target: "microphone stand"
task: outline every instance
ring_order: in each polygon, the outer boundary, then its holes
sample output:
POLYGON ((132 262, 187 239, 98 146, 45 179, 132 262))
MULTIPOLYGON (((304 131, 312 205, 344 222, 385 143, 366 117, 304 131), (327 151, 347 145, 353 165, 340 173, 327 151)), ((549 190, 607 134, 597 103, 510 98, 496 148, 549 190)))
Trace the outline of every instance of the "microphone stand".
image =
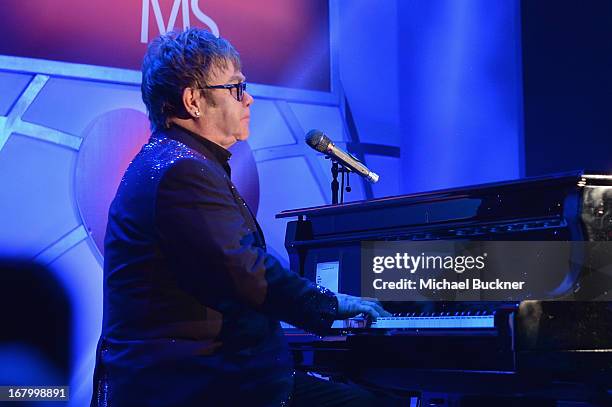
POLYGON ((332 204, 338 204, 339 182, 338 184, 339 163, 335 160, 332 159, 332 165, 331 169, 332 175, 331 189, 332 197, 332 204))
POLYGON ((330 159, 332 163, 331 171, 332 175, 331 190, 332 204, 338 204, 339 199, 340 185, 338 181, 338 177, 339 173, 342 173, 342 189, 340 203, 344 203, 344 175, 346 172, 347 182, 346 193, 351 191, 349 180, 349 175, 351 171, 347 168, 343 166, 336 160, 330 156, 326 156, 326 159, 330 159))

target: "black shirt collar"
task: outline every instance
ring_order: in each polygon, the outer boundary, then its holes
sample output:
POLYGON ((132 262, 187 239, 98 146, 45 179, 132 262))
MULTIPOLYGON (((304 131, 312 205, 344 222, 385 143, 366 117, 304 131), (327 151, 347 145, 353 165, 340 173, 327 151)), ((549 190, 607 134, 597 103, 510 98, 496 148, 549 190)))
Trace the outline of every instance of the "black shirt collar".
POLYGON ((231 152, 215 143, 188 130, 176 124, 171 124, 169 128, 162 131, 170 138, 186 145, 190 148, 200 153, 206 157, 213 160, 223 167, 227 174, 231 175, 231 169, 228 162, 232 154, 231 152))

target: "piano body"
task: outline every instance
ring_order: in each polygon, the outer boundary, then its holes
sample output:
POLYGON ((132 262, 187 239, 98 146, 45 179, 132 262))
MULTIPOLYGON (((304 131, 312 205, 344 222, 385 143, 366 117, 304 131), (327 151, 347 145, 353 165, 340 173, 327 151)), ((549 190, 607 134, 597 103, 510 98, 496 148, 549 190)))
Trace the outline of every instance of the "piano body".
MULTIPOLYGON (((508 401, 514 405, 558 405, 581 402, 601 405, 612 402, 612 301, 591 301, 583 296, 580 301, 432 302, 390 302, 382 304, 394 317, 380 319, 371 325, 358 318, 334 323, 334 334, 321 338, 288 326, 285 331, 300 368, 403 394, 418 395, 421 405, 478 405, 508 401)), ((291 270, 315 281, 318 265, 335 265, 338 271, 338 288, 341 293, 360 295, 360 246, 362 241, 492 240, 505 241, 575 241, 612 242, 612 176, 585 171, 556 175, 336 205, 284 211, 277 218, 298 218, 287 223, 286 242, 291 270)), ((588 278, 612 289, 612 272, 595 278, 582 271, 574 281, 576 289, 588 278)))

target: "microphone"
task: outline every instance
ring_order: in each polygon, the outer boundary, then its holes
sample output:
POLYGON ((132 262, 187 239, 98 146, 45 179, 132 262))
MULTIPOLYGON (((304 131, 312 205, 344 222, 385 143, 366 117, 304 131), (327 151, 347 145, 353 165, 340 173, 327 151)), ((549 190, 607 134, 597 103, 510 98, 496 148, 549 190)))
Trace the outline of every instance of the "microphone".
POLYGON ((333 142, 321 130, 313 129, 308 132, 305 138, 306 143, 312 148, 329 156, 341 163, 345 167, 367 179, 370 183, 375 183, 379 180, 379 176, 375 173, 371 171, 364 165, 350 154, 335 146, 333 142))

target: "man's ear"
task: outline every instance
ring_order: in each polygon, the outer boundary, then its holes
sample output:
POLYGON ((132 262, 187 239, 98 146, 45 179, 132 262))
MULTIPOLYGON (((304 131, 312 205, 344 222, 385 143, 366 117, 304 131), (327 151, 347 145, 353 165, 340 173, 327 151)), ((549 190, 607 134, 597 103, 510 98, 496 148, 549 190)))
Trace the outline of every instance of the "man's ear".
POLYGON ((199 118, 201 114, 201 90, 188 87, 183 90, 182 100, 184 107, 188 115, 194 118, 199 118))

